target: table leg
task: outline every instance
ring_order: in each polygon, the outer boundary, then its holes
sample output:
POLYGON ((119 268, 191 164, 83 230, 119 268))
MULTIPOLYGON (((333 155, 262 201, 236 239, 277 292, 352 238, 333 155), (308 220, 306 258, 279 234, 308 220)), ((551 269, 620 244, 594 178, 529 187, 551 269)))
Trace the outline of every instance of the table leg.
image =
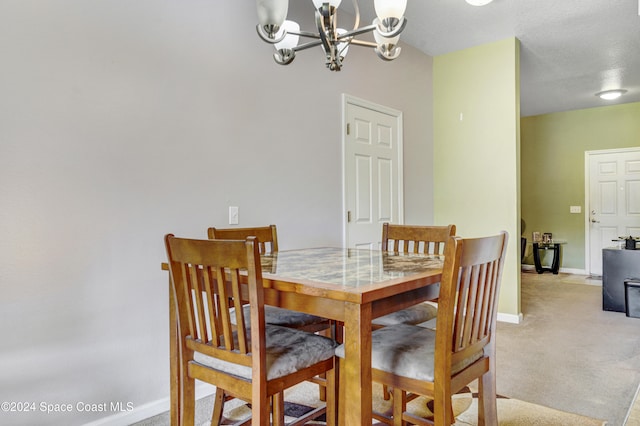
MULTIPOLYGON (((359 426, 371 424, 372 394, 371 351, 371 305, 346 303, 345 310, 345 348, 344 371, 340 371, 342 375, 340 398, 344 398, 344 424, 348 425, 359 426)), ((341 413, 341 425, 343 422, 343 418, 341 413)))
POLYGON ((553 249, 554 253, 553 257, 553 261, 552 265, 551 270, 553 274, 558 274, 559 270, 560 247, 560 244, 554 244, 554 248, 553 249))
POLYGON ((536 271, 539 275, 543 273, 543 269, 541 265, 541 261, 539 251, 539 247, 537 243, 533 243, 533 250, 534 262, 536 271))

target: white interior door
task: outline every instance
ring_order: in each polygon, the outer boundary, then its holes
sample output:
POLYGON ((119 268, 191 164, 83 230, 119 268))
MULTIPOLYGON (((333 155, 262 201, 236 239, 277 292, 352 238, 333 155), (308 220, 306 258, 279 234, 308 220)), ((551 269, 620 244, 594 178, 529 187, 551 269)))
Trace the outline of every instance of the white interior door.
POLYGON ((588 272, 593 275, 602 275, 602 249, 616 245, 615 241, 618 237, 631 235, 635 237, 640 236, 640 148, 630 149, 587 152, 588 182, 587 224, 588 252, 588 272))
POLYGON ((345 216, 345 246, 351 247, 379 249, 383 222, 403 223, 402 136, 402 116, 401 112, 344 95, 344 194, 345 216))

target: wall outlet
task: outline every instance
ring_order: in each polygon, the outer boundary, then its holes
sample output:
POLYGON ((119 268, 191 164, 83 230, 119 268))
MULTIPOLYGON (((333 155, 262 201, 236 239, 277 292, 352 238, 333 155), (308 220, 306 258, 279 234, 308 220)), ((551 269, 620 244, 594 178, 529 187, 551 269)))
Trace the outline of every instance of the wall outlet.
POLYGON ((239 208, 236 206, 230 206, 229 209, 229 224, 231 225, 235 225, 239 224, 239 208))
POLYGON ((570 213, 581 213, 581 206, 570 206, 570 213))

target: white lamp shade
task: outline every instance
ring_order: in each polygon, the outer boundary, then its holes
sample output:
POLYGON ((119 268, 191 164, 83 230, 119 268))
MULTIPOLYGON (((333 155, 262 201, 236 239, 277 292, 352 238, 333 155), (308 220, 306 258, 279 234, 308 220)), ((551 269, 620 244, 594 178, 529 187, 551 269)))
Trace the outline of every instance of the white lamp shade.
POLYGON ((292 34, 289 32, 299 32, 300 28, 299 24, 293 21, 287 20, 282 24, 281 28, 276 36, 276 39, 280 37, 285 29, 287 34, 282 41, 274 44, 275 50, 286 49, 290 49, 298 45, 299 37, 298 35, 292 34))
POLYGON ((407 0, 375 0, 374 3, 375 10, 377 15, 380 20, 387 18, 394 18, 401 19, 403 16, 406 9, 407 4, 407 0))
POLYGON ((270 25, 281 26, 287 17, 288 9, 288 0, 256 0, 258 20, 259 23, 262 27, 270 25))
MULTIPOLYGON (((349 43, 345 41, 340 41, 337 46, 338 52, 342 57, 346 57, 348 51, 349 43)), ((342 28, 337 28, 336 31, 338 35, 339 35, 343 34, 347 32, 347 30, 342 28)))
POLYGON ((335 7, 336 9, 340 5, 342 0, 312 0, 313 3, 316 8, 316 9, 320 9, 322 7, 323 3, 329 3, 329 5, 335 7))
POLYGON ((384 37, 379 33, 377 27, 373 32, 374 38, 378 46, 391 44, 392 45, 397 45, 399 41, 400 37, 400 35, 395 36, 390 38, 384 37))

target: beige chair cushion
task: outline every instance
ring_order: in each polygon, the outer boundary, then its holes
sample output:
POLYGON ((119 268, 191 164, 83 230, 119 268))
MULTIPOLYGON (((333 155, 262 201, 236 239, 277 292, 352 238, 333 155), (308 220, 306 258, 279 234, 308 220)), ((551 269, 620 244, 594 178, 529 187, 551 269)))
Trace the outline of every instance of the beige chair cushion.
POLYGON ((399 311, 394 312, 384 316, 377 318, 372 321, 372 324, 379 326, 386 326, 398 324, 409 324, 416 325, 431 320, 437 316, 437 305, 431 302, 424 302, 399 311))
MULTIPOLYGON (((317 324, 320 324, 327 321, 327 319, 309 314, 285 309, 277 307, 265 305, 265 324, 296 328, 317 324)), ((250 309, 249 305, 245 305, 243 309, 246 326, 249 327, 250 309)), ((235 308, 230 308, 231 324, 236 325, 235 308)))
MULTIPOLYGON (((267 325, 265 329, 266 347, 267 379, 269 380, 293 373, 334 356, 336 344, 333 340, 319 335, 285 327, 267 325)), ((194 358, 196 362, 214 369, 248 379, 251 379, 252 368, 217 359, 199 352, 194 352, 194 358)))
MULTIPOLYGON (((372 368, 392 373, 396 375, 430 382, 434 382, 434 360, 436 331, 414 325, 398 324, 381 328, 372 332, 372 368)), ((483 356, 483 352, 479 351, 457 365, 452 366, 452 374, 457 373, 483 356)), ((339 345, 336 350, 336 356, 344 358, 344 345, 339 345)))

